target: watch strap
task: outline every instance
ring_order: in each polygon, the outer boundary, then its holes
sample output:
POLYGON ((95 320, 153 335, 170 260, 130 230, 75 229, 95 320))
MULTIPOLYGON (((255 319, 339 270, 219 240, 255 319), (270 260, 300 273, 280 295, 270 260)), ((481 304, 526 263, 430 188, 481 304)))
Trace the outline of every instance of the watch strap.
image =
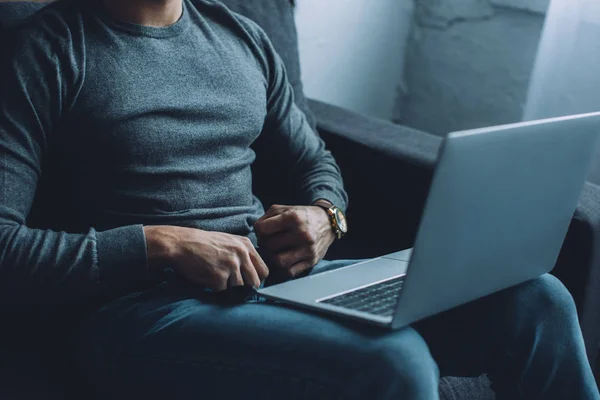
POLYGON ((335 211, 333 210, 337 207, 335 205, 327 206, 323 204, 319 203, 317 203, 313 204, 325 210, 328 215, 331 227, 335 235, 338 239, 342 238, 344 234, 338 225, 338 223, 335 216, 335 211))

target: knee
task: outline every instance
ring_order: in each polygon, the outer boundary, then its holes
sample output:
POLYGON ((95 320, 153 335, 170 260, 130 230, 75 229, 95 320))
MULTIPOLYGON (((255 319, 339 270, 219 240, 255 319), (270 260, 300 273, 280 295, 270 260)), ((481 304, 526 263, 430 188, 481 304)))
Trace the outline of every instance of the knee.
POLYGON ((374 341, 368 346, 366 354, 369 359, 371 380, 377 393, 369 393, 369 398, 378 399, 398 398, 413 399, 436 399, 439 382, 439 373, 438 368, 423 338, 411 327, 398 332, 391 333, 374 341))
POLYGON ((538 278, 524 284, 519 287, 519 299, 520 307, 526 306, 531 312, 526 317, 543 323, 546 325, 554 323, 564 327, 565 323, 573 323, 578 324, 576 307, 572 296, 559 279, 550 274, 546 274, 538 278))

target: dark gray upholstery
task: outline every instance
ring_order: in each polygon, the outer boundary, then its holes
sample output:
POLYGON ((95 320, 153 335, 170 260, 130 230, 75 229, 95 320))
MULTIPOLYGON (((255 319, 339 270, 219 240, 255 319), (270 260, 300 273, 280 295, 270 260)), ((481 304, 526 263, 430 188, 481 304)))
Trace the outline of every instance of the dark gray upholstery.
MULTIPOLYGON (((436 136, 361 115, 317 101, 306 101, 302 89, 296 32, 290 0, 220 0, 232 9, 252 19, 264 28, 286 64, 290 80, 294 87, 298 104, 316 126, 341 166, 351 201, 348 214, 352 220, 353 229, 350 235, 331 249, 330 258, 356 258, 371 257, 412 246, 441 140, 436 136), (384 222, 372 216, 373 203, 398 211, 384 222)), ((554 273, 564 282, 574 295, 578 306, 590 361, 594 363, 600 335, 600 314, 596 310, 600 294, 600 187, 587 184, 554 273)), ((445 378, 440 385, 441 398, 446 399, 492 399, 487 378, 472 379, 445 378)), ((25 18, 42 5, 34 3, 0 3, 0 27, 25 18)), ((0 385, 0 398, 3 393, 0 385)))
POLYGON ((17 2, 10 4, 0 4, 0 29, 1 29, 11 24, 22 20, 28 17, 34 13, 42 7, 43 7, 43 4, 36 3, 30 2, 17 2))
POLYGON ((490 382, 485 376, 478 379, 474 379, 451 377, 446 377, 440 381, 440 396, 442 400, 468 400, 472 399, 483 400, 492 400, 496 398, 490 387, 490 382))

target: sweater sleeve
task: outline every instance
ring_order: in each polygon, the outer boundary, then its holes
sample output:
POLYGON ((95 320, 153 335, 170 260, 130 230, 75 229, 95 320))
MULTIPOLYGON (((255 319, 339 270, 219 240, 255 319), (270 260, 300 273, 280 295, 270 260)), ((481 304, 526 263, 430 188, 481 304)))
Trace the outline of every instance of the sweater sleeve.
POLYGON ((83 299, 105 295, 113 291, 120 291, 133 281, 144 279, 147 274, 145 238, 141 226, 130 226, 98 233, 92 227, 85 233, 72 233, 32 229, 26 226, 26 219, 31 210, 39 179, 43 173, 42 166, 57 126, 75 100, 77 88, 83 78, 83 44, 73 45, 75 35, 57 21, 52 21, 51 28, 41 23, 30 29, 23 28, 3 34, 2 51, 5 56, 0 62, 0 179, 0 304, 23 304, 76 302, 83 299))
POLYGON ((347 208, 348 198, 344 188, 340 170, 332 154, 326 149, 323 141, 310 126, 305 115, 295 104, 293 89, 288 80, 284 63, 272 45, 266 34, 256 24, 254 31, 261 46, 263 68, 266 78, 268 96, 267 101, 267 115, 262 135, 268 136, 262 141, 269 144, 267 152, 271 153, 276 152, 279 160, 290 164, 293 173, 292 178, 296 180, 301 201, 305 204, 311 204, 320 199, 324 199, 344 210, 347 208))

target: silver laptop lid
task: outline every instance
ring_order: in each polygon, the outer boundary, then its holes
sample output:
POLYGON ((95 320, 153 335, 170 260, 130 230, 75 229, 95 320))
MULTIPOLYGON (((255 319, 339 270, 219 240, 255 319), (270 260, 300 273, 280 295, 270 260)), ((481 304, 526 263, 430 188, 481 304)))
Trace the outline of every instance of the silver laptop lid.
POLYGON ((452 133, 448 136, 441 151, 415 244, 414 250, 393 326, 398 327, 551 271, 554 266, 574 212, 591 163, 593 151, 600 129, 600 113, 574 116, 452 133))

